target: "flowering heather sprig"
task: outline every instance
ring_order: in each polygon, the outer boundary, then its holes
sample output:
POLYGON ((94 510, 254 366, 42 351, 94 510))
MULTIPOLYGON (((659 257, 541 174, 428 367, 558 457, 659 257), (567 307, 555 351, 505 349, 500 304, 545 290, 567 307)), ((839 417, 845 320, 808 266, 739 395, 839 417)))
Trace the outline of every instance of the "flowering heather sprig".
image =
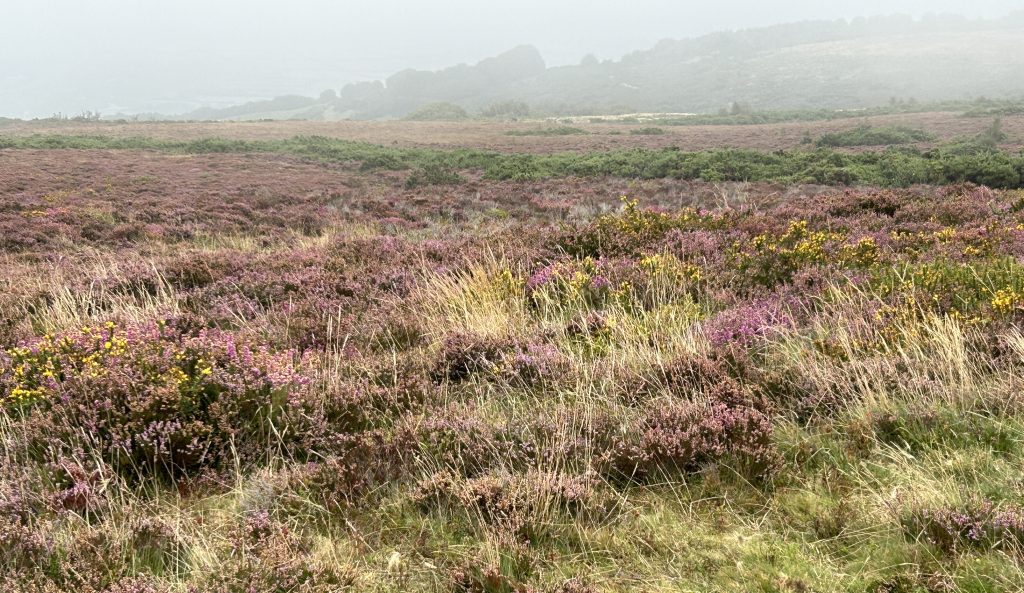
POLYGON ((101 470, 84 468, 81 464, 68 460, 61 460, 56 464, 58 483, 65 486, 53 495, 52 500, 53 504, 58 510, 75 512, 81 514, 97 512, 104 505, 104 483, 101 470))
POLYGON ((20 570, 31 569, 42 565, 50 556, 55 548, 54 543, 37 530, 23 523, 0 516, 0 558, 5 559, 0 564, 0 581, 4 581, 11 573, 16 574, 20 570))
POLYGON ((707 321, 704 325, 705 335, 713 345, 718 346, 733 344, 748 347, 793 324, 792 318, 779 303, 764 299, 733 307, 721 312, 707 321))
POLYGON ((104 591, 104 593, 163 593, 167 589, 158 585, 152 577, 144 576, 133 576, 129 577, 123 577, 110 584, 104 591))
POLYGON ((541 344, 530 342, 505 355, 501 364, 502 371, 512 379, 528 386, 536 385, 546 380, 556 378, 565 370, 566 362, 558 349, 549 344, 541 344))
POLYGON ((947 552, 952 552, 968 548, 997 549, 1020 549, 1024 544, 1024 508, 1012 504, 1000 505, 986 499, 959 506, 914 509, 903 517, 903 527, 910 537, 923 537, 930 543, 947 552))
POLYGON ((740 238, 741 232, 726 228, 714 230, 674 230, 667 235, 663 244, 664 250, 682 261, 699 266, 710 267, 717 267, 724 263, 726 248, 740 238))
POLYGON ((559 268, 558 264, 551 264, 542 267, 531 275, 527 280, 525 286, 528 294, 538 290, 554 281, 558 276, 558 272, 559 268))
POLYGON ((603 275, 598 274, 593 276, 590 280, 589 287, 596 291, 601 291, 610 289, 612 286, 611 281, 603 275))
POLYGON ((764 480, 776 466, 778 454, 772 443, 773 426, 770 418, 758 402, 747 396, 737 384, 728 382, 713 389, 706 397, 697 400, 669 401, 655 400, 648 403, 639 418, 624 434, 616 435, 607 448, 598 458, 598 466, 603 473, 615 479, 643 480, 659 472, 694 472, 706 465, 730 463, 756 481, 764 480))

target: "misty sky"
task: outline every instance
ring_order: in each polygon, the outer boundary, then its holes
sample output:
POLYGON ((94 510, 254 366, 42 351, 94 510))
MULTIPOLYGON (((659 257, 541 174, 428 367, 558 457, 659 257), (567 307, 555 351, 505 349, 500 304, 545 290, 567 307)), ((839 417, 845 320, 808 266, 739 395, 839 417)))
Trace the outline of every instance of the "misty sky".
POLYGON ((59 112, 74 115, 84 110, 179 113, 205 104, 219 106, 292 93, 311 95, 355 81, 381 79, 403 68, 436 69, 464 62, 472 63, 524 43, 536 45, 550 66, 575 63, 590 52, 604 60, 653 46, 659 39, 691 37, 711 32, 801 20, 893 14, 957 13, 970 17, 999 17, 1024 7, 1024 0, 722 0, 697 2, 688 0, 527 0, 369 1, 293 0, 0 0, 0 117, 39 117, 59 112))

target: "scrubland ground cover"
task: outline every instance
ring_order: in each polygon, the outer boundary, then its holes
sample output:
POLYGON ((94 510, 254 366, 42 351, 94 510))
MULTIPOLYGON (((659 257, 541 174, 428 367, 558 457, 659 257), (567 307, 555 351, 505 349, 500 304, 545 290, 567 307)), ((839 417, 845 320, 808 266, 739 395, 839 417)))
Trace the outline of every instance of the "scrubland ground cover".
POLYGON ((11 591, 469 591, 474 592, 707 591, 1016 591, 1024 584, 1024 264, 1024 191, 964 183, 887 188, 767 183, 733 183, 595 174, 550 178, 489 176, 467 163, 423 163, 419 153, 381 151, 334 159, 282 149, 178 151, 155 145, 114 150, 80 140, 71 148, 17 147, 0 152, 0 582, 11 591))
POLYGON ((0 136, 21 137, 42 134, 123 138, 143 137, 163 140, 188 141, 214 137, 235 140, 284 140, 300 136, 319 136, 405 148, 455 149, 460 148, 539 154, 558 152, 581 152, 638 148, 657 149, 675 146, 687 152, 720 148, 744 148, 768 151, 802 149, 808 136, 812 142, 828 134, 839 133, 865 125, 875 128, 905 127, 923 131, 936 139, 932 141, 914 142, 923 151, 936 144, 978 135, 997 117, 1001 117, 1007 138, 1002 144, 1005 149, 1019 152, 1024 142, 1024 114, 1009 109, 963 113, 967 106, 961 105, 919 113, 895 113, 847 112, 842 119, 824 118, 820 115, 798 120, 734 116, 691 117, 679 122, 660 116, 633 120, 593 123, 587 118, 564 121, 344 121, 340 122, 274 121, 221 123, 211 122, 21 121, 0 121, 0 136), (588 133, 563 135, 536 135, 535 131, 558 127, 574 127, 588 133), (633 130, 658 127, 664 134, 632 134, 633 130))

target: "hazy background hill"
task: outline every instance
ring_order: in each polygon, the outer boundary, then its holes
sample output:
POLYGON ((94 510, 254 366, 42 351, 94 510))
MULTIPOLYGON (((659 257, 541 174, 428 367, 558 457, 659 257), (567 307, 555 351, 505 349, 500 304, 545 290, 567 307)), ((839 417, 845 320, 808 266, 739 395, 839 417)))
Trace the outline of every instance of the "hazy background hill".
POLYGON ((979 98, 1017 98, 1024 94, 1024 11, 999 20, 968 20, 956 17, 936 17, 917 20, 904 16, 804 22, 660 42, 651 49, 633 52, 617 60, 600 61, 590 55, 574 66, 547 67, 541 54, 533 46, 521 46, 473 65, 463 64, 435 72, 404 70, 380 81, 349 84, 338 91, 328 90, 316 98, 290 96, 223 109, 203 109, 185 115, 191 119, 362 119, 414 117, 429 119, 454 119, 481 114, 494 116, 553 115, 646 112, 712 112, 737 104, 755 110, 812 109, 853 109, 877 106, 894 101, 934 101, 979 98))

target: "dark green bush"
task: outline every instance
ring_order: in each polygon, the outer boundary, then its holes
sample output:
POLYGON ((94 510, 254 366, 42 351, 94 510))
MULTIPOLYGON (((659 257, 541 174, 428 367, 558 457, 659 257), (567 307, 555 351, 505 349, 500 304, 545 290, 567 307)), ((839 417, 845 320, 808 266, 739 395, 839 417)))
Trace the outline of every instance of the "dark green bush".
POLYGON ((852 129, 824 134, 816 142, 817 147, 835 147, 874 146, 908 144, 934 140, 934 136, 923 130, 901 126, 887 127, 874 127, 867 125, 862 125, 852 129))
POLYGON ((568 126, 560 126, 562 127, 547 128, 531 130, 514 130, 506 132, 506 135, 513 136, 555 136, 578 135, 587 135, 588 132, 579 128, 568 126))
POLYGON ((504 101, 492 104, 482 111, 481 116, 489 118, 517 118, 529 116, 531 110, 528 104, 520 101, 511 101, 504 101))
POLYGON ((450 103, 442 102, 427 105, 407 115, 404 119, 412 121, 460 121, 468 119, 470 115, 461 107, 450 103))
POLYGON ((668 133, 664 129, 656 127, 644 127, 646 128, 641 128, 629 130, 631 135, 663 135, 668 133))
POLYGON ((414 171, 407 179, 405 185, 406 189, 411 189, 427 185, 458 185, 465 181, 453 168, 442 163, 428 163, 414 171))

